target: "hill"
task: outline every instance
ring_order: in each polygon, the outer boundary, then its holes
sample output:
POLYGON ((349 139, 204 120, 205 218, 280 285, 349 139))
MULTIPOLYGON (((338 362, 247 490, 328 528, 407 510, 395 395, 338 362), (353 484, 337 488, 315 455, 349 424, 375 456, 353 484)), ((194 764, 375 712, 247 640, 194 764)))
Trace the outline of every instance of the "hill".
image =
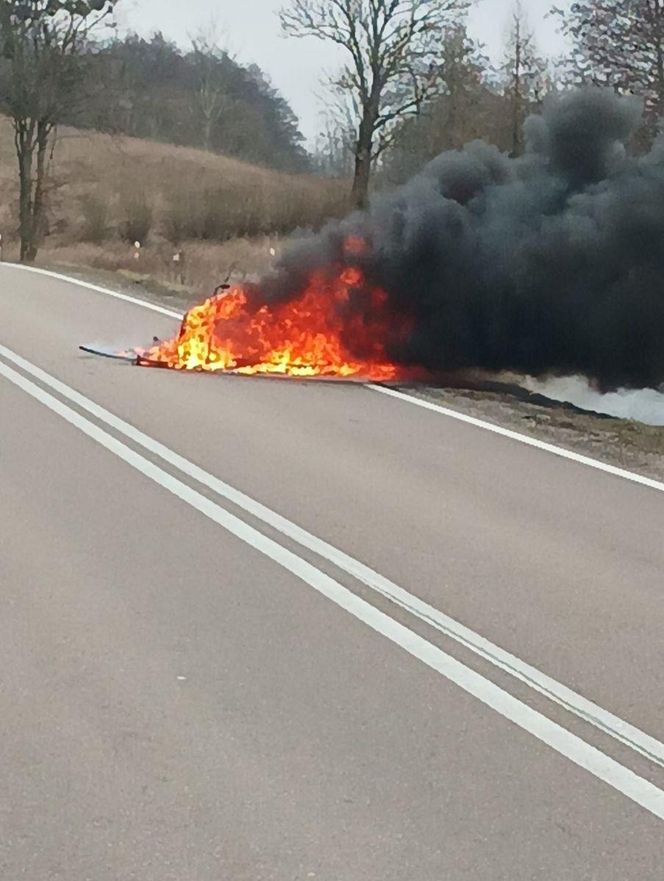
MULTIPOLYGON (((239 262, 249 271, 261 270, 275 239, 300 227, 319 227, 328 217, 342 213, 347 208, 347 182, 275 171, 206 151, 123 136, 113 136, 67 128, 61 132, 53 154, 47 196, 47 216, 41 259, 111 269, 128 268, 151 274, 176 276, 181 284, 197 288, 205 284, 197 263, 213 264, 215 279, 228 263, 239 262), (142 242, 140 261, 134 259, 133 241, 142 242), (182 251, 181 266, 173 266, 173 254, 182 251)), ((16 162, 10 120, 0 117, 0 229, 7 244, 5 257, 15 257, 17 202, 16 162)))
POLYGON ((60 122, 80 128, 110 132, 172 144, 197 147, 283 171, 298 172, 309 170, 310 158, 304 148, 298 120, 289 104, 270 82, 266 73, 254 64, 244 66, 218 47, 213 26, 207 34, 196 35, 189 49, 184 50, 157 33, 146 39, 134 34, 90 46, 82 58, 88 74, 73 91, 60 122))

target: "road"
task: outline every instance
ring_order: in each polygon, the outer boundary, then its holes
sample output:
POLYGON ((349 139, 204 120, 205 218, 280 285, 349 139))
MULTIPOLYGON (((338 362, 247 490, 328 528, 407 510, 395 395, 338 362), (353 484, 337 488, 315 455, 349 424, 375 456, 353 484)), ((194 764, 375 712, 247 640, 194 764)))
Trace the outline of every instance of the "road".
POLYGON ((664 852, 664 496, 657 486, 645 486, 362 386, 170 373, 87 357, 76 350, 79 343, 136 344, 175 329, 175 319, 67 282, 3 265, 0 269, 0 753, 0 879, 40 881, 300 881, 535 881, 661 881, 664 852))

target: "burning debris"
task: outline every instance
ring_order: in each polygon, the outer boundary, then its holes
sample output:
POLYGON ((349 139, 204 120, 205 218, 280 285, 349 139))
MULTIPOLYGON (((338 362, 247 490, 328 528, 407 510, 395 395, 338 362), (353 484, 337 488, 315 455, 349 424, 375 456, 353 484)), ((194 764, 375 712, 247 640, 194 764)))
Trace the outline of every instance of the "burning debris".
POLYGON ((527 155, 513 160, 481 141, 439 156, 401 189, 375 199, 368 213, 357 213, 294 245, 281 256, 273 273, 259 283, 218 293, 186 314, 178 338, 136 352, 136 363, 186 370, 229 371, 246 374, 272 373, 302 377, 355 377, 390 380, 424 370, 436 373, 473 368, 508 370, 534 376, 584 374, 602 388, 660 386, 664 375, 664 139, 646 156, 631 158, 624 148, 641 117, 638 101, 599 90, 582 90, 549 102, 542 115, 527 121, 527 155))
POLYGON ((223 371, 249 375, 274 374, 298 377, 358 377, 385 380, 395 378, 398 369, 385 352, 385 341, 389 336, 389 318, 385 308, 388 297, 380 289, 366 285, 360 269, 331 267, 312 274, 297 298, 266 303, 259 301, 256 289, 236 287, 217 293, 185 314, 178 337, 136 353, 139 366, 160 366, 183 370, 223 371))

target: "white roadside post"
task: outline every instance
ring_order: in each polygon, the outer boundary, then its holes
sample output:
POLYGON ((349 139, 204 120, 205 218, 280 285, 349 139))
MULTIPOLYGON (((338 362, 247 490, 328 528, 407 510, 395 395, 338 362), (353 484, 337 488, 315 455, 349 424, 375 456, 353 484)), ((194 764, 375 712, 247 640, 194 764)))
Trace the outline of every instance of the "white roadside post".
POLYGON ((178 250, 173 255, 172 259, 175 275, 180 284, 184 285, 184 254, 182 250, 178 250))

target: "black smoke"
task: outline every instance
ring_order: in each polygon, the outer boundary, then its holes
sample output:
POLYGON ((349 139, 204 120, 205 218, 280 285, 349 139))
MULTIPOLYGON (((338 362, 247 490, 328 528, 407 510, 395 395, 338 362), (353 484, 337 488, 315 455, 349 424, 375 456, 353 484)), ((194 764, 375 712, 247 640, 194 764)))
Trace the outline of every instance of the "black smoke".
MULTIPOLYGON (((542 375, 585 374, 602 388, 658 386, 664 382, 664 141, 658 142, 647 156, 631 157, 626 146, 641 118, 639 101, 599 90, 582 90, 549 101, 541 116, 530 117, 526 125, 527 151, 523 158, 512 159, 483 142, 473 142, 460 151, 442 153, 400 190, 375 199, 368 213, 355 214, 290 248, 261 288, 268 300, 295 297, 312 270, 360 262, 369 282, 385 289, 395 339, 388 341, 392 356, 404 365, 418 365, 435 372, 479 368, 542 375), (349 235, 362 237, 369 245, 365 255, 347 254, 343 244, 349 235), (406 339, 397 331, 407 325, 406 339)), ((361 308, 362 291, 356 293, 361 308)))

